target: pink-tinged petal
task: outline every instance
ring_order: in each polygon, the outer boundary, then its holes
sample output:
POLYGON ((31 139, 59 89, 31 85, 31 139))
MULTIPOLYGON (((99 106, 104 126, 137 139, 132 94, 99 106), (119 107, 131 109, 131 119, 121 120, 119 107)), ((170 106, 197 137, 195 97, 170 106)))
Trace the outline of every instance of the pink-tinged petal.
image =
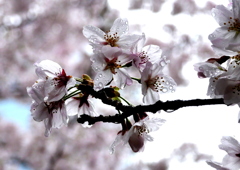
POLYGON ((116 81, 116 86, 122 89, 127 85, 131 85, 133 82, 131 78, 128 74, 126 70, 122 68, 121 67, 118 71, 117 69, 117 73, 113 75, 114 77, 115 83, 116 81))
POLYGON ((156 102, 160 99, 158 92, 151 90, 153 89, 148 88, 147 91, 147 92, 143 98, 143 102, 148 105, 149 104, 154 104, 156 102))
POLYGON ((214 7, 212 10, 212 14, 213 16, 220 26, 225 26, 224 22, 225 23, 228 23, 230 17, 233 17, 233 15, 231 11, 229 9, 222 5, 217 5, 215 9, 214 7))
POLYGON ((117 32, 119 37, 120 36, 123 34, 126 34, 128 31, 128 20, 124 18, 124 19, 119 18, 115 20, 113 24, 113 25, 110 30, 110 35, 111 33, 113 34, 117 32))
POLYGON ((38 104, 34 102, 33 102, 31 106, 31 114, 34 120, 39 122, 49 117, 48 108, 47 108, 45 103, 41 102, 43 103, 38 104))
POLYGON ((140 135, 136 133, 133 133, 130 137, 128 143, 129 141, 129 144, 133 152, 138 152, 143 150, 144 146, 144 140, 143 136, 140 135))
POLYGON ((101 71, 97 72, 97 73, 94 79, 94 89, 98 91, 99 90, 100 90, 112 80, 112 76, 113 76, 110 70, 108 69, 109 70, 101 71))
POLYGON ((39 78, 46 79, 48 77, 52 78, 57 76, 57 75, 61 74, 62 70, 61 66, 55 62, 54 62, 50 60, 44 60, 40 62, 35 64, 37 68, 36 69, 35 71, 36 73, 39 77, 39 78))
POLYGON ((83 29, 83 34, 88 40, 89 38, 90 43, 92 41, 101 42, 105 42, 104 37, 105 33, 100 29, 96 27, 92 26, 84 26, 83 29))

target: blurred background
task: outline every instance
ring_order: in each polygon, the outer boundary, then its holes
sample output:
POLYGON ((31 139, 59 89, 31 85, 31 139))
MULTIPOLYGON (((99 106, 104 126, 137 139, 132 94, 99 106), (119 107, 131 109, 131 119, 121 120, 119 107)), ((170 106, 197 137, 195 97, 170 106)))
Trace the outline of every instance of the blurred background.
MULTIPOLYGON (((127 18, 129 22, 129 32, 137 34, 145 33, 147 40, 147 44, 154 44, 160 46, 165 56, 171 61, 165 71, 173 77, 179 86, 175 93, 167 94, 160 96, 163 101, 169 100, 184 99, 206 98, 208 80, 198 78, 193 68, 194 63, 204 61, 215 56, 207 36, 214 31, 218 26, 211 14, 211 9, 218 4, 228 5, 228 0, 203 0, 199 1, 193 0, 54 0, 0 0, 0 169, 7 170, 94 170, 104 169, 115 170, 172 170, 181 169, 188 170, 213 169, 204 162, 209 159, 220 162, 225 153, 217 148, 222 135, 230 135, 237 136, 240 130, 237 121, 238 107, 216 106, 209 106, 181 109, 172 113, 161 112, 158 116, 168 120, 159 131, 151 133, 155 140, 146 144, 144 153, 133 153, 129 147, 117 146, 115 154, 110 154, 109 149, 117 134, 121 129, 121 125, 97 123, 91 129, 85 129, 74 120, 70 121, 68 127, 64 127, 58 130, 54 130, 48 139, 44 135, 45 128, 43 123, 37 123, 31 118, 30 111, 31 100, 26 93, 26 87, 31 86, 36 80, 34 63, 48 58, 60 64, 66 71, 68 75, 79 77, 84 73, 94 77, 89 58, 92 54, 92 50, 87 40, 82 33, 83 25, 93 25, 107 32, 116 18, 127 18)), ((142 104, 142 98, 139 84, 135 83, 134 85, 125 89, 121 94, 134 105, 142 104)), ((105 115, 115 114, 117 112, 112 108, 107 106, 96 100, 96 107, 99 113, 105 115)))

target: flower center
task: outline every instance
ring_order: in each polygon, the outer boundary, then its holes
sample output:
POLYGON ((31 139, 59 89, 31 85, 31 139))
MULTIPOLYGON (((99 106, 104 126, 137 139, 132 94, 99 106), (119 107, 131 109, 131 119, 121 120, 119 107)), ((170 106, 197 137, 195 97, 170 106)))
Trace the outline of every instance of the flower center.
POLYGON ((237 85, 233 87, 232 88, 232 93, 239 95, 240 95, 240 84, 237 85))
POLYGON ((111 60, 110 60, 107 58, 105 58, 105 60, 107 64, 105 68, 103 69, 105 70, 110 69, 110 70, 113 74, 117 74, 116 73, 115 69, 117 68, 117 69, 121 67, 122 66, 116 63, 117 61, 117 57, 115 57, 111 60))
POLYGON ((163 78, 163 77, 156 76, 156 77, 151 79, 146 82, 147 86, 151 88, 153 90, 157 92, 161 91, 162 92, 167 92, 168 90, 167 88, 163 86, 163 83, 167 83, 163 78))
POLYGON ((139 135, 143 135, 145 133, 149 133, 149 129, 147 128, 145 124, 141 125, 143 126, 135 126, 136 129, 139 135))
POLYGON ((112 47, 118 47, 118 45, 116 44, 119 39, 119 37, 117 33, 117 32, 111 35, 110 33, 110 36, 107 32, 104 36, 105 41, 106 39, 107 44, 111 46, 112 47))
POLYGON ((233 19, 232 17, 228 18, 231 19, 227 22, 229 23, 224 23, 224 25, 228 25, 229 27, 228 28, 228 32, 232 31, 236 31, 238 34, 240 31, 240 24, 238 18, 233 19))
POLYGON ((149 60, 148 54, 147 56, 147 52, 143 51, 141 53, 140 52, 138 56, 141 62, 139 63, 144 64, 149 60))

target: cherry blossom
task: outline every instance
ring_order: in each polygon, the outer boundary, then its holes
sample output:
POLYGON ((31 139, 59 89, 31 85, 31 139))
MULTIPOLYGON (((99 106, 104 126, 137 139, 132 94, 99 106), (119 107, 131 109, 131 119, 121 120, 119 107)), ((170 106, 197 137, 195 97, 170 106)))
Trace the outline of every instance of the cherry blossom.
POLYGON ((221 164, 216 162, 210 162, 212 161, 207 162, 209 165, 217 169, 218 170, 239 170, 240 168, 240 143, 234 138, 230 136, 223 136, 221 140, 221 145, 220 143, 219 148, 227 152, 227 154, 223 159, 221 164))
MULTIPOLYGON (((95 110, 93 103, 89 97, 89 94, 85 93, 81 93, 67 100, 66 101, 67 115, 70 116, 78 115, 79 118, 82 114, 86 114, 92 116, 96 116, 100 115, 96 113, 95 110)), ((87 124, 82 124, 83 127, 92 127, 87 124)))
POLYGON ((124 145, 128 143, 131 148, 133 152, 143 151, 144 149, 144 145, 146 141, 153 141, 153 137, 149 135, 150 132, 158 130, 163 123, 165 123, 165 121, 164 119, 156 118, 151 118, 147 117, 137 122, 128 130, 120 131, 117 136, 115 140, 111 146, 111 151, 113 152, 116 146, 120 144, 124 145))
POLYGON ((99 90, 109 83, 114 79, 115 82, 117 87, 122 88, 126 86, 126 85, 130 85, 132 84, 132 80, 125 69, 121 68, 126 64, 130 62, 131 62, 131 58, 130 58, 125 54, 124 54, 120 48, 115 47, 109 48, 109 46, 105 46, 104 48, 103 46, 103 53, 96 54, 91 58, 93 70, 97 73, 94 80, 94 88, 95 90, 99 90))
POLYGON ((44 60, 39 63, 36 63, 36 69, 35 71, 40 80, 44 80, 45 82, 45 87, 46 95, 44 99, 44 100, 48 102, 57 101, 61 99, 67 92, 67 89, 74 86, 76 82, 74 78, 71 76, 67 76, 64 69, 62 69, 60 65, 50 60, 44 60))
POLYGON ((216 29, 213 33, 209 35, 209 39, 215 47, 225 50, 238 51, 240 51, 239 46, 235 46, 234 44, 239 44, 240 36, 239 37, 240 27, 240 20, 239 22, 240 15, 240 1, 236 0, 232 0, 232 8, 228 8, 222 5, 217 5, 212 11, 213 16, 220 26, 220 27, 216 29))
POLYGON ((216 77, 221 74, 227 71, 227 70, 218 63, 216 62, 212 63, 208 62, 202 62, 198 63, 194 65, 194 69, 198 72, 198 77, 201 78, 212 77, 216 77))
POLYGON ((27 91, 29 96, 33 99, 33 101, 31 105, 31 114, 34 120, 39 122, 44 120, 45 128, 46 126, 45 136, 49 136, 50 133, 52 128, 59 128, 62 126, 67 124, 68 120, 65 103, 61 100, 53 102, 45 102, 44 100, 46 91, 45 90, 45 81, 40 81, 36 83, 31 87, 27 87, 27 91))
POLYGON ((147 62, 155 63, 159 60, 161 59, 161 55, 162 51, 159 46, 154 45, 150 45, 144 46, 145 44, 146 39, 145 34, 142 34, 142 37, 136 42, 134 47, 131 51, 131 53, 130 55, 133 59, 133 64, 142 72, 145 67, 147 62))
POLYGON ((95 53, 102 52, 102 47, 106 45, 110 45, 112 47, 118 47, 127 50, 129 50, 132 46, 141 36, 139 35, 128 35, 128 23, 127 19, 121 19, 119 18, 115 20, 109 32, 104 32, 100 29, 96 27, 92 26, 84 26, 83 30, 83 34, 90 42, 91 47, 92 46, 94 54, 95 53))
POLYGON ((169 62, 170 61, 166 60, 166 57, 162 57, 160 61, 160 62, 153 64, 149 62, 147 64, 141 75, 142 91, 143 96, 144 94, 143 101, 144 103, 148 104, 152 104, 159 100, 159 93, 161 93, 174 92, 175 90, 176 83, 175 82, 170 76, 164 74, 162 70, 163 70, 164 66, 168 64, 169 62))

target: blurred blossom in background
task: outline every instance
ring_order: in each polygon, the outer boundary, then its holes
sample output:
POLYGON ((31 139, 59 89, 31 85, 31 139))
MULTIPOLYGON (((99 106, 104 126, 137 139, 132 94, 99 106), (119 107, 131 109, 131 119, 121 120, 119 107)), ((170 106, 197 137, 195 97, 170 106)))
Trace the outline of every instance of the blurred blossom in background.
MULTIPOLYGON (((29 170, 101 169, 117 170, 132 169, 166 170, 183 169, 213 169, 204 162, 209 159, 220 161, 225 153, 217 149, 222 135, 237 135, 240 129, 237 123, 238 107, 217 106, 180 109, 170 114, 162 112, 159 116, 167 120, 164 126, 152 136, 156 139, 147 144, 143 153, 133 153, 129 147, 118 147, 113 155, 109 153, 109 148, 121 127, 120 125, 98 123, 89 129, 85 129, 77 123, 76 119, 70 120, 69 125, 53 132, 47 139, 44 135, 44 124, 33 121, 30 115, 30 107, 31 101, 26 92, 26 87, 32 85, 36 79, 34 63, 47 58, 58 63, 71 75, 79 78, 84 73, 94 77, 94 73, 89 59, 92 54, 91 46, 82 33, 83 26, 91 24, 107 32, 115 19, 120 17, 128 19, 131 33, 145 34, 147 38, 147 44, 154 44, 160 46, 164 55, 171 61, 167 71, 174 78, 178 85, 177 91, 172 94, 162 95, 162 100, 206 98, 208 80, 199 80, 193 68, 193 64, 216 56, 212 50, 207 36, 217 28, 217 24, 211 14, 211 9, 218 4, 228 5, 228 0, 209 1, 205 0, 198 1, 190 0, 81 0, 37 0, 33 1, 27 0, 0 0, 0 132, 0 169, 29 170)), ((136 83, 120 93, 134 105, 141 104, 141 95, 140 86, 136 83)), ((96 99, 96 104, 99 114, 108 115, 117 113, 114 109, 105 105, 96 99)))

